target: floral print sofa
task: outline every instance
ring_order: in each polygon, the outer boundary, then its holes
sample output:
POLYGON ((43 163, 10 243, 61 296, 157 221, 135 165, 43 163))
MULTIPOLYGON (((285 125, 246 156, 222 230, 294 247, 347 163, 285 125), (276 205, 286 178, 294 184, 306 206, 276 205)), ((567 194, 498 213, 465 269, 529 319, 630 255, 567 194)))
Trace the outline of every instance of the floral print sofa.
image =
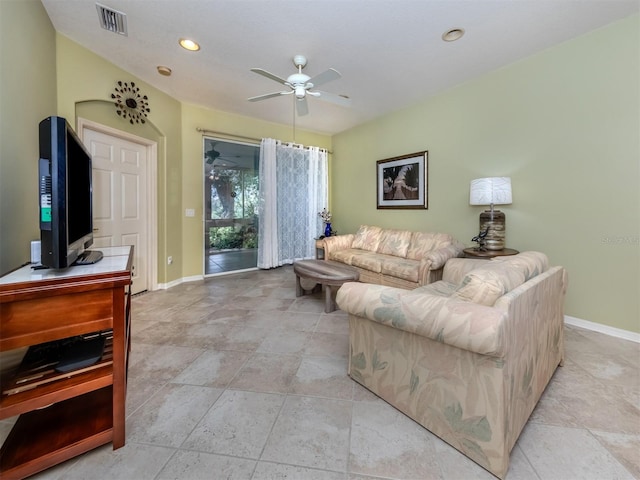
POLYGON ((355 234, 338 235, 324 238, 325 259, 340 262, 356 268, 359 272, 361 282, 393 286, 407 289, 411 289, 434 282, 442 277, 442 270, 447 260, 462 255, 464 246, 450 235, 442 233, 412 232, 407 230, 385 229, 375 226, 362 225, 355 234))
POLYGON ((567 284, 567 274, 563 267, 549 267, 547 256, 538 252, 525 252, 518 255, 487 260, 455 258, 446 262, 442 280, 411 290, 358 283, 345 283, 337 293, 337 305, 349 314, 350 358, 349 373, 351 377, 498 477, 504 478, 508 469, 510 452, 556 368, 563 360, 563 307, 567 284))

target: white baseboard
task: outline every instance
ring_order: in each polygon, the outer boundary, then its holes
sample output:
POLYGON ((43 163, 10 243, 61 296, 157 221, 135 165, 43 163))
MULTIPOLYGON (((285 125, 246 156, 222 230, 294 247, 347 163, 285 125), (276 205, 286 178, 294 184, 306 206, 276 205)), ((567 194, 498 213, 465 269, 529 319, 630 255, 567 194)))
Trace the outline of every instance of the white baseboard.
POLYGON ((565 315, 564 319, 566 324, 594 331, 615 337, 635 342, 640 344, 640 334, 633 332, 585 320, 565 315))
POLYGON ((176 286, 181 284, 196 281, 201 281, 205 278, 201 275, 197 276, 194 276, 181 278, 168 283, 158 283, 158 290, 165 290, 176 286))

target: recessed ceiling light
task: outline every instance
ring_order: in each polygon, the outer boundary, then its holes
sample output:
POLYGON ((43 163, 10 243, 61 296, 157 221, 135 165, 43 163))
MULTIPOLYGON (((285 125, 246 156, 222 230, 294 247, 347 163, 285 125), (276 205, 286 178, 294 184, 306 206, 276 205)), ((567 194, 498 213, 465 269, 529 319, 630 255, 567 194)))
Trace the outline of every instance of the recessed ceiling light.
POLYGON ((451 42, 455 41, 459 39, 463 36, 465 32, 464 29, 458 28, 457 28, 449 30, 442 35, 442 39, 447 42, 451 42))
POLYGON ((197 51, 200 49, 200 45, 196 42, 192 40, 184 38, 182 38, 178 41, 180 45, 187 50, 192 51, 197 51))
POLYGON ((164 76, 170 76, 172 72, 171 68, 170 68, 166 66, 157 66, 157 69, 158 73, 164 76))

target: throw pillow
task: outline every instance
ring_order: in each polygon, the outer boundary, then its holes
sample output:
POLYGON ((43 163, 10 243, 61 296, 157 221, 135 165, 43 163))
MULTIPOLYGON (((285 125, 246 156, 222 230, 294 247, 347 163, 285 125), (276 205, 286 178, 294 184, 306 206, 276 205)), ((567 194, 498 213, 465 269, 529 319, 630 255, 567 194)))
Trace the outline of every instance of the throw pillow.
POLYGON ((353 240, 351 248, 366 250, 376 252, 380 242, 382 230, 381 227, 362 225, 356 233, 353 240))
POLYGON ((525 273, 523 269, 516 266, 509 265, 505 262, 499 261, 487 261, 485 265, 477 268, 466 274, 453 296, 468 301, 488 306, 493 306, 496 300, 503 295, 525 282, 525 273))
POLYGON ((378 249, 378 253, 402 257, 406 257, 409 246, 411 240, 412 232, 404 230, 394 230, 388 229, 382 231, 382 237, 378 249))

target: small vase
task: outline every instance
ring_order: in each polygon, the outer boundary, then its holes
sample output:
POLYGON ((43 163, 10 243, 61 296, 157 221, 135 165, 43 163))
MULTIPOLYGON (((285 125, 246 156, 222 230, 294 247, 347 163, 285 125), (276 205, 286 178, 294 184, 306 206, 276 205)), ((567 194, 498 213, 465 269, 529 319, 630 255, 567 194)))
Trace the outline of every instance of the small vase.
POLYGON ((325 237, 330 237, 331 235, 331 223, 326 223, 324 234, 325 237))

